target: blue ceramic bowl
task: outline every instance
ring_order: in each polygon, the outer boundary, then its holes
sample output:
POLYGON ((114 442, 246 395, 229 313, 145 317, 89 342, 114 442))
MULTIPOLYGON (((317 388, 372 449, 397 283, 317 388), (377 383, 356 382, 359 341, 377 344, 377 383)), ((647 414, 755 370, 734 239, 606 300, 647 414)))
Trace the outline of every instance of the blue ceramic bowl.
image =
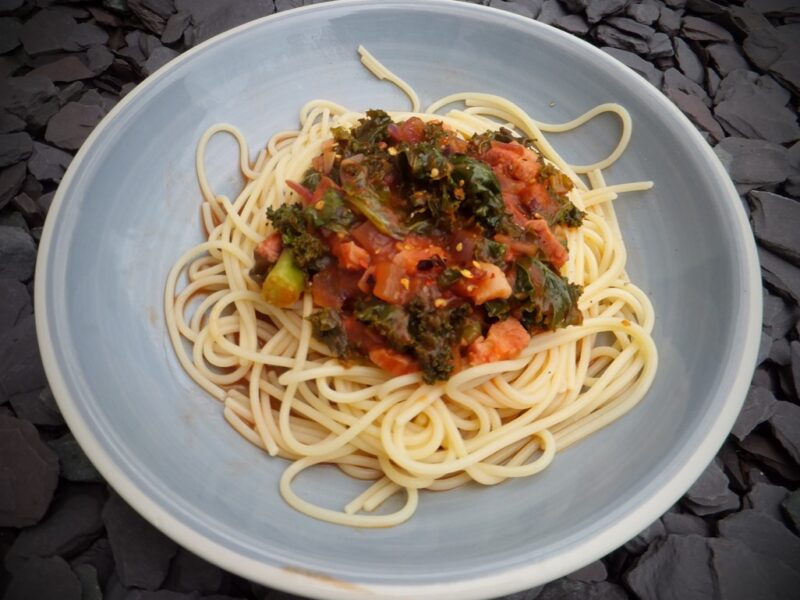
MULTIPOLYGON (((524 18, 470 4, 400 0, 322 4, 256 21, 214 38, 170 63, 127 96, 96 129, 71 165, 57 193, 43 234, 36 279, 36 315, 42 354, 51 386, 67 421, 85 451, 114 488, 149 521, 187 548, 227 569, 267 585, 314 597, 486 598, 541 584, 581 567, 624 543, 667 510, 699 475, 721 445, 743 402, 758 348, 761 294, 757 258, 744 211, 723 168, 690 123, 650 84, 603 53, 566 34, 524 18), (542 121, 567 120, 604 101, 622 102, 634 119, 633 138, 625 156, 608 174, 609 183, 652 178, 655 190, 622 198, 616 204, 629 252, 629 274, 651 296, 658 319, 654 335, 662 360, 654 385, 642 403, 624 418, 559 455, 546 473, 492 487, 473 486, 446 493, 424 493, 417 514, 404 525, 385 530, 357 530, 316 521, 292 510, 278 495, 277 481, 287 462, 270 458, 243 440, 223 421, 221 406, 191 381, 176 362, 165 329, 161 299, 168 270, 183 250, 200 241, 199 195, 193 162, 196 143, 207 126, 224 120, 240 127, 255 148, 276 131, 296 126, 299 109, 308 100, 321 96, 353 108, 405 108, 408 101, 394 88, 373 78, 359 63, 355 49, 361 43, 420 92, 424 102, 459 90, 488 91, 511 98, 542 121)), ((618 126, 612 117, 598 119, 577 132, 553 138, 560 152, 580 163, 607 154, 617 138, 618 126)), ((322 467, 298 480, 298 490, 308 498, 340 507, 361 485, 322 467)), ((239 182, 233 143, 216 138, 209 151, 208 168, 219 191, 233 193, 239 182)))

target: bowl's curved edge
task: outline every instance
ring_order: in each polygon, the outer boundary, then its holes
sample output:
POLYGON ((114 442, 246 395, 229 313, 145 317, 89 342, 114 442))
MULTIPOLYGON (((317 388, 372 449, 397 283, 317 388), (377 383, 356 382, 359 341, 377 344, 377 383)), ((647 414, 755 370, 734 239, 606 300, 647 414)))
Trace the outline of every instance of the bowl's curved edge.
POLYGON ((739 358, 728 386, 728 400, 711 429, 688 461, 653 495, 615 524, 613 530, 597 536, 582 548, 569 550, 538 563, 535 567, 520 567, 478 579, 442 584, 391 586, 357 584, 338 580, 329 574, 308 571, 300 565, 271 566, 238 554, 198 534, 166 511, 116 468, 113 460, 81 418, 56 359, 45 295, 50 244, 66 191, 90 147, 114 118, 137 96, 179 64, 224 39, 247 29, 309 11, 343 10, 352 5, 432 6, 438 4, 450 10, 502 13, 506 18, 549 30, 549 34, 571 40, 602 62, 626 69, 633 82, 640 77, 603 51, 567 33, 525 17, 484 6, 449 0, 340 0, 334 3, 312 5, 254 20, 222 33, 189 50, 152 74, 121 100, 95 128, 71 162, 56 193, 43 229, 36 266, 34 301, 37 337, 47 378, 66 422, 82 448, 105 479, 134 509, 161 531, 205 559, 241 576, 272 587, 317 598, 355 599, 380 597, 449 598, 456 594, 465 599, 493 597, 546 583, 575 570, 615 549, 637 534, 670 508, 685 492, 713 459, 733 425, 743 404, 756 362, 760 338, 762 297, 759 262, 752 233, 735 189, 726 171, 712 150, 690 122, 664 95, 641 79, 642 89, 658 107, 670 114, 685 135, 694 140, 699 151, 713 167, 715 177, 730 197, 741 253, 745 260, 740 266, 740 276, 749 288, 743 295, 747 300, 740 316, 744 331, 739 358))

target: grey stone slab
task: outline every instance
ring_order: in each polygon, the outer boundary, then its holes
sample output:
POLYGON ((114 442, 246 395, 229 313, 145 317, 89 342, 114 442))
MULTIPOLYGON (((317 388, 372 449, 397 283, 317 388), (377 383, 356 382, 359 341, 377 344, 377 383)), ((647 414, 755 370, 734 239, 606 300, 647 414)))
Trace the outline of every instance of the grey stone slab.
POLYGON ((779 400, 773 414, 769 420, 773 433, 778 441, 789 454, 795 462, 795 464, 800 465, 800 407, 796 404, 779 400))
POLYGON ((627 600, 628 597, 623 588, 615 584, 607 582, 592 583, 565 579, 560 579, 545 586, 536 600, 627 600))
POLYGON ((94 76, 97 76, 105 72, 113 63, 113 55, 107 47, 102 45, 97 45, 89 48, 86 53, 87 61, 87 66, 94 76))
POLYGON ((91 565, 80 565, 72 569, 80 583, 81 589, 81 600, 103 600, 103 591, 98 580, 97 572, 91 565))
POLYGON ((703 87, 685 75, 675 68, 669 68, 664 71, 664 77, 663 86, 665 93, 671 90, 676 90, 696 97, 709 107, 712 105, 712 100, 708 95, 703 87))
POLYGON ((772 337, 762 331, 761 335, 759 348, 757 358, 756 364, 760 365, 768 358, 772 343, 772 337))
POLYGON ((775 291, 788 298, 792 298, 795 302, 800 302, 800 268, 795 266, 763 248, 759 248, 758 251, 763 276, 767 284, 775 291))
POLYGON ((91 70, 75 55, 71 55, 59 59, 39 67, 33 70, 32 74, 46 77, 55 82, 69 82, 91 78, 96 74, 91 70))
POLYGON ((68 433, 61 437, 48 442, 49 447, 58 455, 60 468, 61 477, 69 481, 78 482, 99 482, 103 481, 102 477, 83 451, 72 434, 68 433))
POLYGON ((0 169, 0 210, 2 210, 5 206, 20 190, 25 180, 27 171, 25 163, 22 162, 4 169, 0 169))
POLYGON ((640 55, 647 55, 650 49, 647 41, 637 36, 623 32, 616 28, 603 23, 596 27, 595 32, 596 39, 602 44, 616 48, 633 52, 640 55))
POLYGON ((624 545, 624 549, 628 552, 634 554, 640 554, 645 551, 650 544, 655 540, 667 534, 663 524, 660 520, 656 520, 624 545))
POLYGON ((669 35, 675 35, 679 33, 681 25, 683 10, 674 10, 663 5, 660 9, 660 14, 657 22, 657 26, 659 30, 669 35))
POLYGON ((168 19, 160 38, 162 43, 169 44, 175 43, 181 39, 184 33, 191 23, 191 13, 182 11, 172 14, 168 19))
POLYGON ((737 46, 732 43, 714 43, 709 45, 705 48, 713 65, 715 65, 717 70, 723 77, 734 70, 741 69, 748 69, 749 66, 747 61, 737 46))
MULTIPOLYGON (((9 401, 17 416, 38 426, 56 427, 65 425, 65 421, 52 395, 46 387, 41 389, 23 390, 17 392, 10 396, 9 401)), ((31 361, 37 361, 39 356, 32 356, 31 361)), ((19 379, 24 385, 24 379, 19 379)))
POLYGON ((24 316, 31 314, 32 310, 32 301, 25 285, 13 279, 0 279, 0 335, 14 327, 24 316))
POLYGON ((662 83, 663 77, 662 73, 650 62, 643 59, 634 53, 611 47, 602 47, 601 49, 627 66, 649 81, 652 84, 660 89, 662 83))
POLYGON ((800 232, 800 202, 780 195, 767 192, 754 191, 749 194, 749 199, 751 207, 751 221, 755 236, 762 245, 775 253, 796 264, 800 264, 800 249, 798 245, 798 232, 800 232))
POLYGON ((164 584, 165 588, 179 592, 196 592, 204 594, 209 594, 219 591, 223 582, 223 574, 222 570, 185 549, 179 548, 171 564, 169 574, 164 584))
MULTIPOLYGON (((36 247, 28 232, 20 228, 0 225, 0 279, 6 278, 24 281, 32 277, 36 256, 36 247)), ((0 381, 2 381, 2 373, 0 373, 0 381)))
POLYGON ((781 523, 769 516, 759 511, 751 509, 747 509, 738 513, 730 515, 719 521, 718 528, 720 536, 724 538, 738 541, 749 547, 755 553, 786 564, 800 574, 800 539, 792 533, 781 523))
POLYGON ((782 507, 783 513, 788 521, 794 528, 795 532, 800 533, 800 488, 790 493, 782 503, 782 507))
POLYGON ((660 13, 660 8, 664 5, 654 0, 647 0, 643 1, 631 3, 627 6, 626 14, 635 20, 646 25, 651 25, 658 20, 660 13))
POLYGON ((0 17, 0 54, 4 54, 13 50, 20 45, 20 35, 22 28, 22 24, 18 19, 11 17, 0 17))
POLYGON ((608 577, 608 572, 602 560, 597 560, 566 576, 569 579, 574 581, 593 582, 598 582, 605 581, 608 577))
POLYGON ((721 141, 714 149, 716 154, 728 171, 735 183, 761 186, 782 183, 788 176, 790 172, 786 148, 778 144, 761 140, 754 140, 738 137, 728 137, 721 141))
POLYGON ((20 532, 9 550, 7 557, 12 558, 48 557, 57 555, 70 556, 87 548, 101 534, 103 527, 101 512, 107 495, 103 486, 72 485, 60 487, 45 518, 39 523, 20 532))
POLYGON ((37 227, 42 226, 44 219, 44 215, 37 203, 29 196, 23 192, 15 197, 11 202, 11 207, 22 215, 29 227, 37 227))
POLYGON ((143 72, 146 76, 151 74, 174 58, 178 56, 179 52, 170 48, 161 46, 153 51, 143 65, 143 72))
POLYGON ((668 88, 666 92, 667 97, 698 127, 709 133, 711 137, 715 142, 723 139, 725 135, 720 125, 715 119, 710 109, 701 99, 694 95, 690 95, 676 89, 668 88))
POLYGON ((715 116, 731 135, 761 139, 782 144, 800 139, 800 129, 795 112, 781 104, 782 94, 776 94, 774 89, 761 86, 756 82, 741 82, 735 86, 722 87, 717 96, 721 97, 714 111, 715 116))
POLYGON ((750 387, 743 407, 732 429, 732 433, 737 439, 742 440, 758 425, 770 419, 774 413, 777 407, 777 402, 771 390, 761 387, 750 387))
POLYGON ((171 559, 177 550, 177 545, 141 517, 116 494, 112 494, 103 511, 103 517, 120 581, 127 587, 137 587, 149 590, 154 590, 160 587, 167 575, 171 559))
POLYGON ((795 0, 747 0, 744 5, 762 13, 774 17, 796 17, 800 16, 800 7, 795 0))
POLYGON ((72 155, 60 149, 38 142, 34 142, 32 154, 27 163, 28 168, 33 175, 39 180, 46 181, 60 182, 68 166, 72 159, 72 155))
POLYGON ((769 70, 775 76, 795 94, 800 94, 800 58, 798 58, 798 51, 793 48, 786 50, 778 60, 771 64, 769 70))
POLYGON ((709 525, 701 518, 692 514, 668 512, 660 518, 662 522, 665 530, 665 534, 686 535, 695 534, 703 537, 707 537, 711 534, 709 525))
POLYGON ((588 22, 593 24, 598 23, 606 17, 620 13, 628 6, 630 0, 593 0, 587 3, 586 11, 586 15, 588 22))
POLYGON ((35 524, 43 517, 49 506, 58 481, 58 464, 57 457, 41 440, 34 426, 24 421, 12 417, 0 416, 0 469, 4 484, 0 489, 0 527, 23 527, 35 524))
POLYGON ((581 15, 575 14, 567 15, 556 20, 553 25, 568 32, 578 36, 583 36, 587 34, 589 30, 589 25, 585 18, 581 15))
POLYGON ((104 44, 108 42, 109 36, 102 28, 91 22, 85 22, 77 25, 71 33, 68 41, 64 48, 70 51, 75 51, 86 50, 93 46, 104 44))
POLYGON ((629 588, 642 600, 706 600, 714 597, 714 578, 710 567, 711 555, 708 539, 693 535, 670 535, 654 542, 640 558, 635 567, 625 574, 625 580, 629 588))
POLYGON ((798 574, 783 564, 771 561, 754 552, 746 545, 738 540, 722 539, 713 539, 708 542, 712 553, 711 565, 715 576, 717 592, 716 598, 727 600, 794 600, 798 583, 798 574))
POLYGON ((63 10, 42 10, 35 13, 24 25, 20 34, 20 38, 25 50, 29 55, 34 56, 66 49, 77 26, 75 19, 63 10))
POLYGON ((755 484, 745 497, 744 507, 757 510, 772 517, 781 523, 783 519, 782 516, 781 506, 788 496, 789 491, 784 487, 763 482, 760 482, 755 484))
POLYGON ((524 3, 520 3, 513 0, 508 1, 498 0, 489 0, 488 6, 523 16, 529 18, 533 18, 533 14, 529 8, 524 3))
POLYGON ((684 16, 682 26, 682 32, 687 38, 703 42, 733 42, 733 37, 730 32, 720 25, 711 21, 699 17, 691 16, 684 16))
POLYGON ((10 133, 24 130, 25 126, 25 121, 22 119, 4 110, 0 112, 0 133, 10 133))
POLYGON ((800 342, 796 341, 792 341, 790 345, 791 372, 794 385, 794 390, 796 394, 796 397, 800 398, 800 342))
POLYGON ((12 77, 0 81, 0 107, 21 118, 28 120, 29 116, 55 96, 58 91, 52 81, 44 77, 32 75, 28 75, 20 77, 12 77))
POLYGON ((0 167, 6 167, 14 165, 23 161, 29 157, 32 151, 33 140, 27 132, 17 132, 4 134, 0 134, 0 167))
POLYGON ((676 61, 679 69, 683 72, 684 75, 699 85, 705 81, 705 69, 701 61, 697 55, 685 41, 680 38, 675 38, 673 42, 676 61))
POLYGON ((81 587, 78 578, 63 559, 58 556, 48 558, 34 558, 11 562, 7 567, 11 575, 4 597, 7 600, 81 600, 81 587))
POLYGON ((102 537, 97 540, 86 550, 72 560, 71 565, 75 571, 82 565, 91 566, 97 575, 97 578, 101 588, 105 589, 114 572, 114 561, 110 545, 106 537, 102 537))
POLYGON ((98 106, 80 104, 76 102, 70 102, 60 109, 58 113, 52 117, 48 123, 45 135, 45 139, 58 147, 69 150, 77 150, 104 115, 104 111, 98 106))
POLYGON ((268 0, 245 0, 235 3, 231 3, 220 0, 204 3, 205 6, 192 8, 190 0, 178 0, 175 7, 179 10, 187 10, 192 13, 192 20, 194 27, 193 43, 198 44, 221 32, 249 21, 271 14, 276 10, 273 2, 268 0))
POLYGON ((173 0, 127 0, 129 9, 138 17, 147 29, 159 35, 162 34, 166 26, 167 19, 175 12, 175 8, 173 0))

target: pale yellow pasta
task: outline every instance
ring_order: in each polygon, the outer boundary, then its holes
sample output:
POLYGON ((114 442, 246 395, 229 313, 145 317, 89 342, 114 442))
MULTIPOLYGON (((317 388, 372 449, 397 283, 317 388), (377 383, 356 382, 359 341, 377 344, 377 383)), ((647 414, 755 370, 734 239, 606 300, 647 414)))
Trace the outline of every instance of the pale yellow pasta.
POLYGON ((241 436, 269 454, 293 461, 280 479, 280 493, 295 509, 321 520, 358 527, 388 527, 410 519, 420 499, 419 490, 449 490, 472 481, 491 486, 509 478, 530 476, 546 468, 560 451, 620 417, 639 402, 652 383, 658 358, 651 334, 655 318, 649 298, 629 280, 625 271, 626 252, 612 204, 619 194, 649 189, 649 181, 606 185, 601 171, 619 158, 630 140, 631 122, 626 110, 615 104, 604 104, 564 125, 539 123, 507 99, 483 93, 461 93, 443 98, 421 113, 416 92, 363 49, 359 49, 366 68, 400 87, 412 100, 411 112, 389 112, 396 121, 415 115, 425 120, 437 119, 466 137, 507 124, 536 142, 542 155, 574 179, 573 203, 587 213, 583 226, 568 232, 569 258, 561 273, 585 288, 579 306, 585 316, 582 325, 536 335, 518 358, 466 368, 442 383, 425 384, 418 373, 394 377, 373 366, 341 364, 310 332, 311 296, 307 292, 295 306, 282 310, 266 303, 249 275, 255 245, 269 233, 265 209, 297 200, 285 180, 299 180, 335 126, 353 126, 363 115, 327 101, 313 101, 302 107, 299 131, 282 131, 269 140, 252 165, 245 137, 233 125, 216 125, 205 133, 198 144, 196 166, 203 201, 202 214, 208 240, 181 255, 168 276, 165 292, 166 321, 175 353, 188 374, 222 405, 222 415, 241 436), (569 131, 604 111, 618 115, 622 124, 621 140, 611 155, 590 165, 574 166, 554 151, 544 133, 569 131), (299 472, 318 464, 337 465, 347 476, 374 482, 345 507, 321 507, 304 500, 291 487, 299 472), (203 156, 210 138, 221 133, 233 136, 239 146, 240 170, 247 183, 234 200, 214 194, 206 176, 203 156), (392 513, 371 514, 398 493, 403 498, 392 513), (437 112, 458 101, 467 107, 437 112))

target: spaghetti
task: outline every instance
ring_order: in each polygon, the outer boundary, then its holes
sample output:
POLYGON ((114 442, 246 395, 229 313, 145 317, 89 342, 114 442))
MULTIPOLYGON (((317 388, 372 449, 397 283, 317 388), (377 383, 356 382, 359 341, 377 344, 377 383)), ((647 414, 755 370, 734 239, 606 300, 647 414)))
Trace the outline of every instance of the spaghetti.
POLYGON ((337 127, 352 127, 364 116, 327 101, 315 100, 301 108, 299 130, 277 133, 250 165, 248 146, 242 134, 232 125, 215 125, 202 136, 197 149, 196 167, 202 196, 202 220, 208 239, 180 257, 169 274, 165 292, 166 323, 176 355, 188 375, 224 405, 224 418, 242 437, 271 455, 293 460, 280 479, 280 493, 291 506, 310 516, 334 523, 360 527, 388 527, 404 522, 416 511, 420 490, 448 490, 472 481, 491 486, 509 478, 530 476, 549 466, 556 453, 622 416, 642 398, 653 381, 658 358, 651 334, 655 317, 648 297, 625 275, 626 252, 612 202, 620 193, 650 189, 650 181, 607 186, 601 172, 621 156, 630 140, 631 122, 627 112, 617 104, 603 104, 567 124, 538 123, 510 101, 490 94, 462 93, 441 98, 421 113, 415 91, 360 47, 363 64, 377 76, 398 85, 411 99, 413 111, 389 113, 395 119, 438 120, 465 138, 507 126, 532 139, 543 156, 572 180, 571 202, 585 213, 582 226, 567 230, 569 257, 560 274, 584 289, 578 303, 583 324, 535 335, 517 358, 465 367, 444 381, 426 384, 418 372, 394 377, 374 366, 341 363, 311 332, 312 295, 308 293, 287 309, 266 303, 250 276, 254 250, 270 231, 265 209, 297 200, 285 181, 298 181, 337 127), (542 133, 570 131, 606 111, 619 116, 623 135, 609 157, 590 165, 570 166, 550 145, 542 133), (332 464, 353 478, 373 483, 341 511, 315 505, 298 496, 291 483, 300 472, 318 464, 332 464), (237 140, 245 186, 234 200, 214 193, 206 177, 203 158, 211 136, 225 132, 237 140), (406 498, 393 513, 373 512, 399 493, 406 498), (462 109, 443 110, 459 102, 462 109))

